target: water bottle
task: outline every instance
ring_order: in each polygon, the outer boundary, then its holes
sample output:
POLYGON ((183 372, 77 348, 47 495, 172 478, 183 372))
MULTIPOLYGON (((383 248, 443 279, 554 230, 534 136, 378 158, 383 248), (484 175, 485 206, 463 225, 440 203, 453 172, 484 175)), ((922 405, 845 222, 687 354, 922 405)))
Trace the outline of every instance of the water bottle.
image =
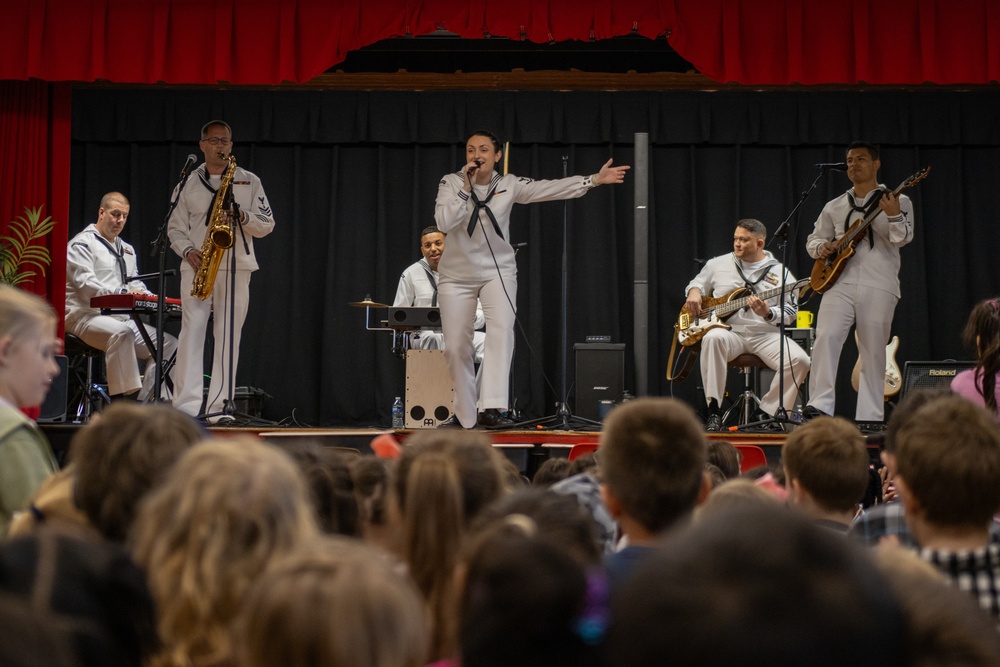
POLYGON ((404 413, 404 405, 401 397, 396 396, 392 408, 392 429, 401 430, 405 428, 404 413))

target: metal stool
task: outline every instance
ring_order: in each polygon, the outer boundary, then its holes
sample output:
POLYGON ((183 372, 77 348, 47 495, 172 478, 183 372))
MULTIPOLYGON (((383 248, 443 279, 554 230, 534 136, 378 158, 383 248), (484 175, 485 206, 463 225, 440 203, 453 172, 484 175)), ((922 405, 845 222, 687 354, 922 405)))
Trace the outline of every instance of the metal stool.
POLYGON ((70 378, 73 385, 73 392, 69 402, 69 406, 75 406, 74 421, 78 423, 85 421, 96 411, 110 403, 110 398, 105 388, 95 381, 95 370, 94 365, 96 357, 98 364, 103 358, 104 352, 90 346, 73 334, 65 333, 65 352, 69 359, 70 378))
POLYGON ((760 401, 755 392, 755 384, 754 371, 759 369, 768 367, 758 356, 748 353, 744 353, 729 361, 726 366, 733 368, 739 368, 744 377, 744 384, 742 392, 737 398, 733 404, 723 415, 722 423, 727 424, 732 414, 738 413, 739 417, 737 422, 740 426, 755 420, 754 416, 760 409, 760 401))

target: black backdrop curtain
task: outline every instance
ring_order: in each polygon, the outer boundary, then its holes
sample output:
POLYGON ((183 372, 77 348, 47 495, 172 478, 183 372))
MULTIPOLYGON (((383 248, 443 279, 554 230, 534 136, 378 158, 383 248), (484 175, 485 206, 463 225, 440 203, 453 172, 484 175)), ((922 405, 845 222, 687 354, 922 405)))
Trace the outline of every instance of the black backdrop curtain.
MULTIPOLYGON (((197 151, 198 128, 209 118, 225 118, 233 127, 236 159, 261 177, 278 221, 274 234, 255 245, 262 269, 254 275, 237 384, 261 388, 274 397, 265 403, 265 417, 323 426, 386 423, 393 396, 404 393, 403 361, 391 355, 389 334, 364 330, 364 311, 346 305, 365 296, 390 303, 401 271, 418 258, 417 233, 431 222, 438 178, 462 165, 464 138, 482 127, 510 142, 509 171, 534 178, 561 177, 565 157, 569 174, 591 174, 608 158, 632 164, 634 133, 650 134, 649 248, 650 273, 649 356, 650 393, 697 399, 699 378, 671 387, 663 378, 674 320, 683 302, 683 287, 698 268, 694 260, 728 252, 736 219, 756 216, 773 232, 815 178, 814 163, 842 160, 845 145, 861 137, 882 149, 881 181, 893 186, 924 165, 932 165, 931 177, 909 192, 917 213, 916 240, 903 250, 902 291, 893 331, 902 338, 898 361, 966 358, 958 337, 969 308, 979 299, 1000 293, 993 255, 995 189, 1000 169, 1000 107, 996 93, 943 91, 789 92, 355 92, 177 89, 93 89, 74 91, 70 235, 94 220, 101 193, 120 189, 131 198, 132 212, 123 236, 139 249, 142 271, 156 270, 156 259, 149 254, 186 154, 197 151)), ((569 268, 568 333, 570 346, 592 333, 627 343, 626 388, 633 388, 632 333, 633 190, 630 180, 625 186, 601 188, 567 204, 569 268)), ((528 340, 518 334, 511 393, 530 416, 550 414, 560 388, 560 260, 563 202, 515 207, 511 240, 528 244, 519 253, 518 312, 528 340)), ((806 276, 812 264, 802 247, 821 206, 850 186, 845 176, 831 172, 800 209, 789 248, 791 270, 806 276)), ((853 416, 854 392, 841 381, 837 413, 853 416)), ((840 375, 848 377, 856 355, 845 353, 840 375)), ((574 381, 573 354, 568 351, 568 378, 574 381)), ((166 291, 176 296, 182 288, 174 279, 166 291)), ((176 268, 179 260, 168 251, 167 267, 176 268)))

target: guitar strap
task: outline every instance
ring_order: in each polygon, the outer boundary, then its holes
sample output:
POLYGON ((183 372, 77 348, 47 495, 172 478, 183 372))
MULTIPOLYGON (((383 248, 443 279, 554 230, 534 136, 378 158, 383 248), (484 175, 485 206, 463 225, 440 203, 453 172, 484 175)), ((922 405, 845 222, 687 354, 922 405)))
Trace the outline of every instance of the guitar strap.
POLYGON ((670 382, 682 382, 689 375, 700 352, 700 342, 698 345, 689 347, 681 347, 679 356, 683 356, 685 349, 688 353, 679 371, 677 369, 676 360, 678 337, 678 332, 675 326, 675 331, 668 359, 668 363, 666 371, 666 379, 670 382))

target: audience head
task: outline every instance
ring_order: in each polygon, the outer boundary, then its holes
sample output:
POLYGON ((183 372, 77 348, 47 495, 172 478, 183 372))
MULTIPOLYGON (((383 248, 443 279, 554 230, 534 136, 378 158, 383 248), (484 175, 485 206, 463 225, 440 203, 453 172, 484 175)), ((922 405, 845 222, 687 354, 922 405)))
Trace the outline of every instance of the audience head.
POLYGON ((536 471, 532 479, 533 486, 541 488, 548 487, 561 480, 569 477, 576 473, 576 466, 575 461, 570 461, 566 458, 558 457, 554 457, 548 459, 541 464, 536 471))
POLYGON ((742 457, 740 453, 732 443, 724 440, 713 440, 708 441, 707 448, 708 462, 714 464, 719 468, 726 479, 733 479, 739 476, 741 471, 741 463, 742 457))
POLYGON ((388 517, 388 494, 391 476, 392 464, 389 460, 374 456, 362 456, 351 461, 351 472, 357 497, 362 536, 367 541, 392 551, 397 550, 398 545, 392 545, 388 517))
POLYGON ((604 628, 606 587, 599 568, 591 570, 589 578, 583 563, 526 514, 514 513, 499 518, 472 538, 464 562, 459 627, 459 644, 462 667, 506 667, 510 665, 525 667, 585 667, 596 663, 597 649, 604 628))
POLYGON ((617 407, 609 414, 600 438, 600 460, 606 495, 612 514, 625 514, 651 533, 661 532, 689 513, 694 507, 701 493, 707 490, 708 481, 704 470, 707 459, 706 439, 699 419, 689 406, 673 398, 639 398, 617 407))
POLYGON ((903 622, 899 606, 882 574, 862 548, 818 527, 780 506, 754 503, 672 531, 657 552, 647 556, 621 594, 614 598, 606 651, 610 662, 617 667, 640 667, 668 661, 672 664, 727 667, 764 661, 776 665, 902 665, 903 622))
POLYGON ((185 452, 164 481, 143 501, 130 536, 137 562, 146 569, 158 607, 160 632, 170 660, 182 663, 192 659, 225 659, 230 655, 229 626, 239 610, 247 587, 273 560, 319 533, 303 478, 292 459, 275 447, 249 437, 202 442, 185 452))
POLYGON ((907 521, 919 514, 928 524, 939 527, 964 528, 981 530, 988 525, 1000 506, 1000 429, 994 416, 984 408, 958 396, 953 395, 938 398, 924 405, 896 433, 897 484, 907 509, 907 521))
POLYGON ((853 512, 864 496, 869 480, 869 462, 864 437, 852 423, 840 417, 819 417, 793 430, 782 447, 782 456, 789 499, 793 504, 817 505, 820 512, 843 513, 853 512))
POLYGON ((995 412, 997 408, 996 387, 996 376, 1000 369, 1000 300, 992 298, 979 302, 971 311, 963 333, 963 341, 967 348, 975 352, 977 361, 975 372, 976 387, 983 397, 988 408, 995 412))
POLYGON ((373 548, 345 537, 323 537, 298 548, 275 563, 249 591, 237 632, 243 667, 314 667, 420 667, 425 664, 427 638, 422 600, 411 580, 398 572, 373 548))
MULTIPOLYGON (((70 664, 99 667, 138 667, 158 649, 155 608, 143 574, 121 545, 77 537, 67 532, 43 528, 28 535, 17 537, 0 544, 0 596, 9 608, 19 608, 50 628, 50 644, 44 650, 63 652, 63 661, 48 664, 70 664), (73 657, 71 662, 65 662, 67 655, 73 657)), ((2 636, 17 631, 4 621, 2 636)), ((2 664, 18 664, 3 659, 2 664)), ((20 639, 32 642, 30 635, 20 639)))
POLYGON ((755 503, 770 505, 776 505, 780 504, 778 497, 767 489, 751 480, 743 478, 728 480, 713 488, 705 500, 695 509, 694 516, 695 520, 702 520, 722 512, 726 512, 755 503))
POLYGON ((162 481, 176 461, 189 448, 204 437, 202 429, 191 417, 168 405, 116 402, 103 411, 100 418, 86 425, 76 433, 71 442, 70 456, 75 472, 75 501, 90 522, 106 539, 124 543, 142 497, 162 481))
POLYGON ((52 379, 60 373, 55 360, 56 332, 56 315, 52 308, 39 297, 14 287, 0 283, 0 396, 16 407, 32 407, 40 405, 48 392, 52 379))
POLYGON ((283 443, 282 450, 297 463, 309 489, 321 530, 325 533, 361 537, 358 503, 350 463, 359 456, 324 447, 315 441, 293 438, 287 443, 283 443))

